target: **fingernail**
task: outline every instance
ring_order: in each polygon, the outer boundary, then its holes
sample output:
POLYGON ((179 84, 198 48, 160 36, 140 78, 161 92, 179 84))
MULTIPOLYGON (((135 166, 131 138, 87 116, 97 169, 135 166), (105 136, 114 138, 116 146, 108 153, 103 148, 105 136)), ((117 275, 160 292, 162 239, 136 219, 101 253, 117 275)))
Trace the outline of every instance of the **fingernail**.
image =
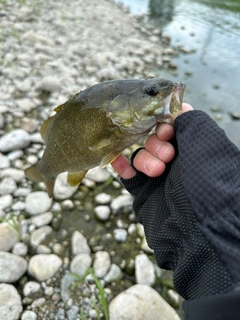
POLYGON ((145 169, 146 167, 147 171, 151 172, 155 169, 159 162, 159 160, 157 159, 149 159, 145 164, 145 169))
POLYGON ((168 155, 169 151, 169 145, 165 143, 161 144, 155 151, 155 156, 160 160, 162 160, 168 155))

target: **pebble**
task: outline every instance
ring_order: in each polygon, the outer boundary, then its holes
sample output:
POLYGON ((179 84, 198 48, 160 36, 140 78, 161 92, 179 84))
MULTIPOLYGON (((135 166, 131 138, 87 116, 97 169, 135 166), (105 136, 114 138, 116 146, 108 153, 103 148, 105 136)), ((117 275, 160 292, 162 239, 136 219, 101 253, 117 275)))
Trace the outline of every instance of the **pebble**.
POLYGON ((21 320, 37 320, 37 314, 34 312, 29 310, 25 310, 22 315, 21 318, 21 320))
POLYGON ((25 202, 19 201, 18 201, 14 203, 11 208, 13 211, 21 211, 25 209, 25 202))
POLYGON ((39 214, 30 218, 31 222, 35 225, 37 226, 35 227, 39 227, 50 224, 53 218, 53 213, 51 212, 45 212, 41 214, 39 214))
POLYGON ((102 183, 108 180, 110 176, 110 175, 106 170, 102 169, 98 168, 100 167, 96 167, 94 168, 89 170, 86 175, 86 178, 90 179, 97 183, 102 183))
POLYGON ((16 182, 10 177, 5 177, 7 178, 3 178, 0 182, 0 194, 2 195, 6 194, 10 194, 14 193, 14 192, 17 188, 16 182))
POLYGON ((42 293, 42 289, 40 283, 33 281, 29 281, 24 285, 23 290, 23 294, 25 297, 29 297, 34 300, 34 299, 41 297, 42 293))
POLYGON ((49 198, 47 193, 42 191, 35 191, 37 192, 33 192, 26 197, 26 209, 27 213, 31 215, 35 215, 40 214, 49 210, 52 204, 52 199, 49 198))
POLYGON ((98 219, 102 221, 104 221, 108 220, 110 215, 111 211, 109 207, 109 206, 104 205, 100 205, 96 207, 95 206, 94 211, 95 212, 97 219, 98 219))
POLYGON ((24 243, 22 242, 18 242, 13 246, 12 251, 12 253, 19 256, 23 256, 23 257, 27 255, 28 250, 28 246, 24 243))
POLYGON ((132 206, 133 198, 131 194, 125 194, 117 197, 112 201, 110 206, 113 213, 115 214, 119 212, 123 207, 127 207, 132 206))
POLYGON ((105 193, 100 193, 95 196, 95 201, 99 204, 106 204, 111 202, 112 198, 113 197, 109 194, 105 193))
POLYGON ((4 169, 9 167, 10 165, 10 161, 8 157, 0 153, 0 169, 4 169))
POLYGON ((0 128, 1 130, 4 126, 4 122, 5 122, 3 114, 0 112, 0 128))
POLYGON ((7 154, 7 156, 10 161, 14 161, 22 157, 24 153, 23 152, 22 150, 15 150, 7 154))
POLYGON ((0 226, 0 251, 7 251, 11 250, 14 245, 18 242, 18 235, 15 230, 14 230, 6 223, 1 223, 0 226))
POLYGON ((31 257, 29 261, 28 271, 30 275, 39 281, 44 281, 54 276, 55 274, 59 269, 62 265, 62 261, 57 255, 53 254, 39 254, 31 257))
POLYGON ((174 309, 161 297, 159 293, 147 285, 142 285, 138 284, 133 286, 122 292, 118 295, 110 302, 109 309, 109 315, 111 320, 123 320, 136 319, 159 320, 180 320, 180 318, 174 309))
POLYGON ((20 169, 10 168, 3 170, 2 173, 2 178, 6 177, 10 177, 16 181, 17 183, 21 182, 25 175, 24 176, 24 171, 20 169))
POLYGON ((117 229, 116 229, 113 231, 114 237, 115 240, 119 242, 126 242, 128 234, 126 230, 125 229, 121 229, 119 228, 117 229))
POLYGON ((23 308, 22 305, 21 298, 18 292, 13 285, 0 283, 0 298, 1 296, 0 303, 0 319, 7 320, 15 320, 19 319, 21 313, 23 308))
POLYGON ((140 254, 136 256, 135 261, 135 272, 136 280, 137 284, 144 284, 149 286, 153 286, 156 280, 155 269, 153 264, 145 254, 140 254))
POLYGON ((97 277, 99 278, 103 278, 109 270, 111 265, 111 262, 109 253, 106 251, 97 251, 95 255, 95 259, 93 265, 94 272, 97 277))
POLYGON ((55 182, 54 190, 53 195, 55 199, 62 200, 66 199, 71 198, 78 188, 78 186, 76 187, 71 187, 67 182, 67 177, 68 173, 66 172, 59 174, 55 182))
POLYGON ((73 256, 79 254, 79 253, 83 253, 90 254, 91 252, 90 248, 88 245, 87 240, 79 231, 75 231, 72 235, 71 240, 71 244, 72 254, 73 256))
POLYGON ((79 306, 75 305, 73 305, 67 312, 67 319, 70 320, 74 320, 78 319, 79 313, 79 306))
POLYGON ((56 77, 48 76, 42 79, 37 88, 39 89, 37 90, 41 90, 49 92, 60 92, 61 90, 61 82, 56 77))
POLYGON ((91 265, 92 263, 92 259, 90 255, 85 253, 82 253, 75 255, 71 262, 70 267, 70 271, 76 274, 80 277, 84 277, 83 276, 91 265))
POLYGON ((30 241, 33 246, 37 246, 43 241, 44 241, 47 236, 52 233, 52 228, 49 226, 43 226, 33 231, 30 238, 30 241))
POLYGON ((104 277, 105 278, 103 278, 106 283, 111 283, 117 281, 119 281, 122 277, 122 272, 119 266, 113 263, 110 268, 108 272, 104 277))
POLYGON ((28 133, 25 130, 21 129, 15 129, 8 133, 7 133, 1 137, 0 144, 0 152, 6 153, 7 152, 18 149, 23 149, 27 147, 30 143, 30 137, 28 133))
POLYGON ((12 283, 18 281, 27 270, 27 261, 23 258, 21 257, 8 252, 0 252, 0 271, 1 269, 0 278, 0 282, 12 283))

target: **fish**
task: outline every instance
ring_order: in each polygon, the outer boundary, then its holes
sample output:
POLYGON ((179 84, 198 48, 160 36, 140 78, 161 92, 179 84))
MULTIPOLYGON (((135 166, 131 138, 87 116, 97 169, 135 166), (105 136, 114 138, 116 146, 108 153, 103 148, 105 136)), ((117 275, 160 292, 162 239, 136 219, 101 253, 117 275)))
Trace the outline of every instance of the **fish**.
POLYGON ((67 183, 74 187, 80 184, 89 169, 98 166, 103 168, 112 162, 127 148, 149 133, 160 122, 173 124, 175 119, 182 111, 182 98, 186 86, 183 82, 177 83, 160 78, 150 78, 148 79, 133 79, 106 81, 92 86, 78 93, 66 102, 54 109, 56 113, 44 122, 40 128, 40 132, 46 146, 42 157, 38 163, 26 169, 25 174, 29 179, 35 182, 43 182, 46 186, 49 197, 53 197, 54 184, 58 175, 63 172, 68 172, 67 183))

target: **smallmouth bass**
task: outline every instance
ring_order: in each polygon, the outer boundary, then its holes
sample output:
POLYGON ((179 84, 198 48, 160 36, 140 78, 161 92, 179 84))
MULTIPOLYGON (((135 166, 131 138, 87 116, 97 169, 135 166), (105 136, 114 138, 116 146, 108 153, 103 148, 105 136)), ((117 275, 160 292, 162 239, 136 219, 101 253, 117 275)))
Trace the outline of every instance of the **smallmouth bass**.
POLYGON ((36 182, 45 182, 49 197, 52 197, 55 180, 60 173, 68 171, 68 182, 72 187, 80 184, 88 170, 96 166, 104 167, 116 159, 124 149, 148 134, 158 122, 174 123, 175 118, 182 112, 182 98, 186 85, 182 83, 175 83, 171 81, 159 78, 152 78, 144 80, 121 80, 109 81, 94 85, 82 91, 66 102, 53 110, 57 113, 42 124, 40 132, 46 146, 42 159, 36 164, 26 169, 25 173, 28 178, 36 182))

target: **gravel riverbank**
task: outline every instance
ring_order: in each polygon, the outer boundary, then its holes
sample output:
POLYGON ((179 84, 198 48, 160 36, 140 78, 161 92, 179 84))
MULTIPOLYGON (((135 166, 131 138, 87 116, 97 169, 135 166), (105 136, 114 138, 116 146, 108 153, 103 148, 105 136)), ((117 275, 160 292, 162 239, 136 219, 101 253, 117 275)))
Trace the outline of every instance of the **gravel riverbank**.
POLYGON ((57 181, 53 199, 49 199, 43 184, 33 183, 25 178, 24 169, 41 158, 44 146, 39 133, 40 124, 51 115, 54 108, 82 89, 102 81, 135 77, 140 78, 154 76, 154 68, 171 63, 172 49, 168 47, 168 39, 161 36, 161 30, 143 26, 122 8, 107 0, 35 1, 10 1, 0 1, 0 155, 0 269, 0 319, 42 320, 47 319, 68 320, 87 319, 107 319, 105 304, 109 306, 110 320, 121 319, 180 319, 173 307, 179 307, 179 297, 169 284, 164 286, 163 271, 157 267, 151 251, 145 242, 142 228, 136 221, 131 209, 132 198, 121 186, 118 181, 112 180, 108 171, 95 169, 91 170, 80 187, 73 189, 66 184, 66 175, 62 174, 57 181), (155 289, 161 291, 169 303, 164 300, 155 289), (86 280, 81 279, 87 273, 86 280))

